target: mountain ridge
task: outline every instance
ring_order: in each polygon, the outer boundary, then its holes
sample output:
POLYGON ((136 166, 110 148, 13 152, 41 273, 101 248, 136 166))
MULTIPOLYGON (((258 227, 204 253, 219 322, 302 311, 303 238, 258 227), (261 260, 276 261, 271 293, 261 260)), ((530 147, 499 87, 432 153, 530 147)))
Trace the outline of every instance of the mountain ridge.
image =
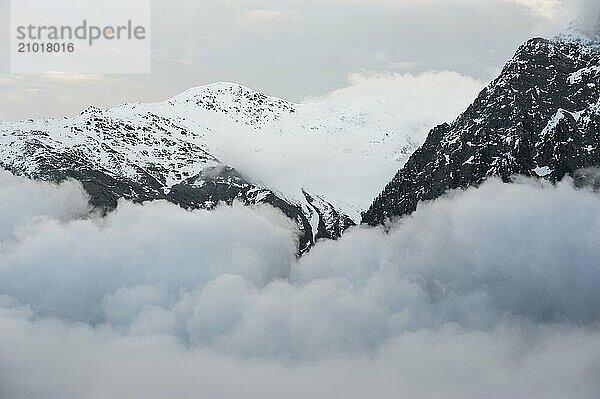
POLYGON ((286 190, 262 182, 260 178, 222 159, 217 138, 227 131, 234 138, 255 138, 265 134, 338 135, 349 131, 371 129, 370 120, 361 112, 341 110, 320 114, 305 104, 297 104, 261 93, 235 83, 223 82, 191 88, 165 101, 154 103, 127 103, 105 110, 91 106, 72 118, 51 118, 0 123, 0 167, 18 175, 52 181, 60 181, 70 178, 80 181, 90 195, 92 205, 110 211, 121 197, 136 202, 164 199, 188 209, 213 209, 218 203, 268 204, 278 209, 297 224, 299 232, 299 253, 305 252, 320 239, 337 239, 348 228, 360 222, 373 225, 382 224, 389 218, 411 214, 421 202, 435 199, 450 190, 477 186, 490 177, 498 177, 509 183, 515 174, 557 181, 582 169, 600 165, 600 139, 598 131, 600 110, 600 46, 593 40, 566 33, 553 39, 533 38, 522 45, 497 78, 488 85, 468 108, 452 122, 435 126, 421 147, 410 137, 380 129, 369 143, 388 147, 386 154, 405 164, 366 211, 360 215, 303 183, 286 190))
POLYGON ((299 252, 305 252, 320 238, 338 238, 345 229, 355 224, 350 217, 316 193, 311 193, 304 187, 298 187, 300 194, 290 196, 268 187, 258 179, 245 176, 215 156, 210 138, 226 129, 257 129, 295 111, 295 105, 284 100, 268 96, 239 85, 224 82, 194 88, 163 102, 149 104, 127 103, 105 110, 90 106, 74 117, 40 119, 0 123, 0 167, 14 174, 36 179, 58 182, 69 178, 79 181, 90 196, 90 204, 106 212, 116 207, 120 198, 141 202, 160 199, 170 201, 189 209, 211 209, 218 204, 239 201, 247 205, 270 204, 296 222, 299 230, 299 252))
POLYGON ((522 45, 497 78, 486 87, 468 109, 450 124, 442 124, 433 129, 423 145, 414 153, 363 215, 363 223, 374 225, 383 224, 387 219, 407 215, 415 211, 421 202, 436 199, 450 190, 477 186, 489 178, 496 176, 509 183, 514 174, 542 178, 555 182, 581 169, 600 165, 600 49, 595 42, 580 40, 576 37, 567 35, 553 39, 533 38, 522 45))

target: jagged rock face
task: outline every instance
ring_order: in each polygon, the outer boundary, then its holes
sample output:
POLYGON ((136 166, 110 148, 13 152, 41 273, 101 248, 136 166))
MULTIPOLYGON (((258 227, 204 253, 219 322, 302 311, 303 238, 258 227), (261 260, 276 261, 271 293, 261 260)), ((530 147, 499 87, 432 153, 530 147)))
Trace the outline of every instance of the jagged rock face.
POLYGON ((307 213, 311 219, 316 220, 317 229, 313 233, 313 242, 322 239, 330 239, 334 240, 341 237, 345 230, 355 225, 354 221, 348 216, 344 214, 337 209, 330 203, 321 196, 316 195, 312 195, 303 189, 302 192, 306 200, 308 211, 307 213))
POLYGON ((332 205, 324 201, 320 206, 308 209, 283 198, 271 190, 257 186, 251 183, 234 169, 227 166, 220 165, 206 170, 200 174, 172 187, 167 195, 167 199, 188 209, 211 209, 222 202, 231 205, 235 200, 247 205, 268 204, 278 209, 295 222, 299 229, 299 253, 301 254, 307 251, 321 238, 338 239, 346 228, 355 225, 347 216, 337 213, 332 205), (349 222, 342 230, 336 228, 340 223, 349 222), (312 223, 311 219, 316 212, 317 218, 316 222, 312 223), (327 215, 328 211, 334 211, 335 215, 327 215), (333 222, 333 226, 326 224, 333 222))
POLYGON ((245 205, 268 204, 278 209, 297 224, 299 232, 299 253, 305 252, 320 238, 338 238, 346 228, 356 224, 323 198, 303 192, 304 201, 289 199, 243 175, 220 161, 209 148, 206 137, 218 133, 217 129, 225 129, 242 124, 254 129, 279 119, 282 115, 295 113, 295 105, 234 84, 216 84, 207 87, 192 89, 166 102, 153 104, 126 104, 106 111, 91 106, 76 117, 0 123, 0 167, 15 174, 35 179, 58 182, 71 178, 80 181, 90 196, 90 203, 105 212, 114 209, 121 198, 137 202, 167 200, 188 209, 211 209, 221 203, 230 204, 237 200, 245 205))
POLYGON ((509 183, 514 175, 541 177, 554 182, 583 168, 600 166, 600 46, 594 42, 562 36, 554 40, 532 39, 523 45, 497 78, 484 90, 467 110, 451 124, 443 124, 433 129, 422 147, 415 152, 363 216, 363 222, 373 225, 381 224, 388 218, 413 213, 420 202, 437 198, 449 190, 479 185, 488 178, 496 176, 509 183))

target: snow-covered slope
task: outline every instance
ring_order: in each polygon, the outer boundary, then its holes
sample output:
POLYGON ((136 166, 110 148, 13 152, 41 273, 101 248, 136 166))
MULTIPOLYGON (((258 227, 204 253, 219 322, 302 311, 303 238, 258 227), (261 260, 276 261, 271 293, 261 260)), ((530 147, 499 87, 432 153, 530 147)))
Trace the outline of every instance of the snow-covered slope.
POLYGON ((172 120, 192 131, 208 131, 203 137, 205 147, 223 162, 234 167, 295 201, 304 202, 305 198, 302 189, 324 196, 356 221, 360 220, 359 211, 365 208, 374 194, 382 188, 388 178, 424 140, 430 121, 417 128, 397 122, 407 117, 400 117, 392 104, 379 98, 349 103, 336 100, 317 100, 301 104, 295 104, 278 98, 270 97, 242 86, 230 83, 216 83, 191 89, 165 102, 153 104, 124 105, 120 107, 127 115, 132 112, 131 107, 142 108, 172 120), (363 165, 364 174, 358 177, 355 173, 361 169, 359 165, 363 165))
POLYGON ((230 203, 237 199, 247 204, 268 203, 281 210, 298 224, 301 233, 300 249, 304 250, 321 238, 337 238, 347 228, 359 220, 359 209, 340 198, 329 199, 326 193, 314 190, 310 183, 287 178, 284 184, 264 180, 260 169, 245 169, 259 158, 274 154, 274 137, 287 137, 297 140, 311 142, 311 137, 317 137, 319 142, 344 140, 339 136, 362 134, 369 128, 383 137, 361 137, 362 144, 349 150, 344 147, 332 147, 331 157, 355 157, 355 150, 362 156, 378 156, 379 152, 369 153, 370 148, 392 144, 390 154, 401 161, 416 146, 407 137, 379 129, 372 122, 373 116, 350 109, 326 109, 314 104, 302 105, 271 97, 236 84, 218 83, 192 89, 164 102, 149 104, 131 103, 104 110, 90 107, 77 116, 0 123, 0 166, 18 175, 54 181, 72 178, 81 181, 91 197, 92 204, 107 209, 114 207, 120 197, 140 201, 166 199, 189 208, 211 208, 220 202, 230 203))

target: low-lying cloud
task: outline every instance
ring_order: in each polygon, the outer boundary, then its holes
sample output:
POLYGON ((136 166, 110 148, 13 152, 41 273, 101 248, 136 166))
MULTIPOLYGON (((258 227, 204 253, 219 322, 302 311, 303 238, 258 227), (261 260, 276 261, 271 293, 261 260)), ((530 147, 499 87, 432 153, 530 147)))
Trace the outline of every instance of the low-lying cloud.
POLYGON ((66 182, 59 187, 53 184, 40 182, 33 184, 29 179, 16 177, 0 168, 0 207, 0 240, 12 233, 19 227, 26 225, 37 218, 46 217, 61 221, 69 220, 86 215, 89 211, 88 198, 80 185, 72 181, 66 182))
MULTIPOLYGON (((219 207, 215 212, 189 212, 161 202, 141 206, 123 202, 107 217, 77 217, 82 207, 62 201, 73 196, 73 182, 59 187, 2 176, 4 190, 24 183, 29 189, 59 193, 52 210, 40 204, 27 217, 15 218, 0 240, 0 397, 15 398, 313 397, 516 398, 596 398, 600 392, 597 376, 600 370, 600 199, 589 189, 575 189, 569 180, 554 186, 526 180, 510 186, 494 180, 477 189, 454 193, 433 203, 423 204, 416 213, 382 228, 355 228, 338 242, 323 242, 301 260, 295 260, 293 226, 272 208, 219 207)), ((0 217, 4 218, 18 208, 17 200, 5 195, 0 217)))

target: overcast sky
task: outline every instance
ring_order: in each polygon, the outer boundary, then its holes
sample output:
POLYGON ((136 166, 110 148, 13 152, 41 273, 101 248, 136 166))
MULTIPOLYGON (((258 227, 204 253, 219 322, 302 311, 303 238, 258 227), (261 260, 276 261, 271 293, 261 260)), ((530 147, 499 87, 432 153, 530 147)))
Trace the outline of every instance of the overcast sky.
POLYGON ((455 71, 482 81, 491 80, 520 43, 535 35, 551 35, 559 31, 576 15, 581 0, 171 0, 154 0, 152 30, 153 50, 152 75, 8 75, 8 0, 0 0, 1 27, 0 72, 0 119, 6 120, 51 115, 58 116, 75 114, 88 105, 106 107, 127 101, 155 101, 170 97, 188 88, 217 81, 233 81, 289 100, 300 101, 309 96, 319 96, 348 85, 348 74, 371 72, 417 73, 432 70, 455 71))

